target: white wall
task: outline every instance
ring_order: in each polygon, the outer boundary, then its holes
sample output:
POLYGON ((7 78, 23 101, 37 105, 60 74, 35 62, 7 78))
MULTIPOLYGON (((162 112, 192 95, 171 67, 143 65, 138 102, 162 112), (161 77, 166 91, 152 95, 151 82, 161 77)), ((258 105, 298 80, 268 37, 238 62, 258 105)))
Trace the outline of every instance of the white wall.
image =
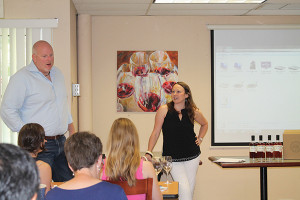
MULTIPOLYGON (((196 104, 200 108, 211 124, 211 98, 210 89, 211 85, 210 62, 210 39, 209 32, 206 28, 206 24, 300 24, 300 16, 236 17, 225 17, 221 16, 199 17, 195 16, 185 17, 144 17, 140 16, 134 17, 106 17, 92 16, 93 30, 92 72, 93 102, 93 132, 100 136, 105 146, 112 121, 119 117, 128 117, 135 123, 139 131, 142 151, 146 150, 149 136, 152 130, 154 122, 154 113, 116 113, 116 51, 121 50, 156 50, 161 49, 179 51, 179 79, 188 83, 191 87, 196 104)), ((4 0, 4 19, 49 18, 59 18, 59 27, 54 30, 54 37, 55 63, 64 73, 69 90, 68 94, 72 108, 73 117, 77 124, 77 99, 71 98, 71 83, 76 81, 76 36, 75 9, 71 0, 24 0, 4 0)), ((217 199, 230 200, 248 200, 259 199, 259 169, 223 169, 210 162, 207 157, 217 155, 237 155, 248 156, 248 149, 243 148, 237 149, 220 148, 216 149, 210 148, 210 128, 201 146, 203 165, 199 167, 194 199, 213 200, 217 199)), ((300 177, 299 168, 273 168, 268 170, 269 200, 296 200, 300 199, 299 187, 300 183, 300 177)), ((161 137, 154 150, 161 151, 162 143, 161 137)), ((195 126, 197 132, 200 126, 195 126)))
MULTIPOLYGON (((116 17, 92 16, 92 80, 93 102, 93 130, 102 140, 105 147, 111 123, 118 117, 128 117, 135 123, 139 132, 142 152, 147 149, 148 140, 154 124, 155 113, 116 113, 116 106, 116 62, 118 50, 173 50, 178 51, 179 80, 186 82, 191 88, 195 102, 211 124, 211 92, 210 47, 210 33, 206 26, 208 24, 300 24, 300 16, 292 16, 284 17, 280 16, 258 17, 227 17, 222 16, 214 17, 188 16, 184 17, 176 16, 138 16, 134 17, 122 16, 116 17)), ((260 198, 259 169, 223 169, 207 160, 209 156, 226 155, 235 155, 248 156, 248 148, 210 148, 211 132, 211 126, 201 146, 203 165, 199 167, 194 199, 213 200, 217 199, 230 200, 251 200, 260 198)), ((269 200, 300 199, 300 194, 298 190, 300 183, 300 178, 299 168, 273 168, 268 170, 269 190, 269 200)), ((162 149, 162 137, 161 137, 155 148, 156 152, 162 149)), ((195 126, 197 132, 200 126, 195 126)))

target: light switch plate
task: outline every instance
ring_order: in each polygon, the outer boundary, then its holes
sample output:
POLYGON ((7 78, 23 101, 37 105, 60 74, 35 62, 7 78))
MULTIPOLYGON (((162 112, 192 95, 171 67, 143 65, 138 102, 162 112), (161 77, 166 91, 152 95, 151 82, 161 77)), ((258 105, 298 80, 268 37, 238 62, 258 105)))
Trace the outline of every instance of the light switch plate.
POLYGON ((72 84, 72 88, 73 94, 74 97, 79 96, 80 96, 80 85, 78 84, 72 84))

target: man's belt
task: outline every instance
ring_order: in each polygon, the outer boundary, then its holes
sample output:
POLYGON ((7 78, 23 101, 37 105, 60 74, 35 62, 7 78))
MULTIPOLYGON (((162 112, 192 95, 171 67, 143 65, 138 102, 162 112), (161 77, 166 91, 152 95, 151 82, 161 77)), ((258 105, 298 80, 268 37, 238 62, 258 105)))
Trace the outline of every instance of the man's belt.
POLYGON ((63 133, 62 135, 50 136, 45 136, 45 139, 48 140, 56 140, 63 136, 63 133))

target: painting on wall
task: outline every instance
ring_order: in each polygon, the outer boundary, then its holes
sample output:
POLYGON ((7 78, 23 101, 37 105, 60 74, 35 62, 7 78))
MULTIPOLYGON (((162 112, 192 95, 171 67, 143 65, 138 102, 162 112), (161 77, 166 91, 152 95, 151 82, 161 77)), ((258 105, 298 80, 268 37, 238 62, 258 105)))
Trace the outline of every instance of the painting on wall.
POLYGON ((155 51, 117 51, 117 112, 156 112, 161 105, 165 104, 171 100, 171 91, 173 86, 178 80, 178 51, 164 51, 159 50, 155 51))

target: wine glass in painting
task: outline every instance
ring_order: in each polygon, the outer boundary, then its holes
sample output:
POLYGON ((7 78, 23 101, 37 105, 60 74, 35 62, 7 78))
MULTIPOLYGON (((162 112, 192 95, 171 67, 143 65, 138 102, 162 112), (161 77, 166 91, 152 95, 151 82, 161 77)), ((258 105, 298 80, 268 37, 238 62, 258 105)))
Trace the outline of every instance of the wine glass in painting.
POLYGON ((162 77, 163 82, 164 81, 162 85, 162 87, 164 90, 166 94, 171 94, 173 86, 178 82, 178 78, 177 74, 173 73, 171 73, 166 76, 162 77))
POLYGON ((172 166, 172 157, 170 156, 163 156, 162 158, 162 162, 163 168, 166 173, 166 179, 167 179, 166 183, 167 185, 171 183, 168 179, 168 176, 171 170, 172 166))
POLYGON ((167 103, 171 101, 172 99, 171 95, 173 86, 178 82, 178 75, 175 73, 173 72, 171 73, 166 76, 161 76, 162 87, 164 91, 165 95, 165 98, 167 103))
POLYGON ((130 60, 132 74, 135 76, 140 76, 144 77, 148 75, 150 68, 149 64, 150 65, 148 57, 149 57, 147 53, 145 52, 136 52, 131 55, 130 60))
POLYGON ((152 159, 152 163, 155 170, 156 176, 158 176, 158 174, 162 171, 162 167, 161 160, 159 157, 153 157, 152 159))
POLYGON ((126 72, 120 71, 117 76, 117 96, 122 99, 130 97, 134 92, 134 87, 135 79, 131 72, 126 72))
POLYGON ((163 90, 161 90, 161 85, 160 80, 157 74, 155 73, 149 73, 148 76, 144 77, 136 77, 135 82, 135 98, 138 105, 143 111, 148 112, 154 112, 158 110, 160 106, 160 105, 165 102, 162 100, 162 95, 164 95, 163 90))
POLYGON ((174 66, 173 66, 167 53, 167 52, 157 50, 159 51, 154 51, 150 56, 149 58, 151 66, 151 71, 152 71, 159 74, 163 76, 168 74, 173 70, 174 66))

